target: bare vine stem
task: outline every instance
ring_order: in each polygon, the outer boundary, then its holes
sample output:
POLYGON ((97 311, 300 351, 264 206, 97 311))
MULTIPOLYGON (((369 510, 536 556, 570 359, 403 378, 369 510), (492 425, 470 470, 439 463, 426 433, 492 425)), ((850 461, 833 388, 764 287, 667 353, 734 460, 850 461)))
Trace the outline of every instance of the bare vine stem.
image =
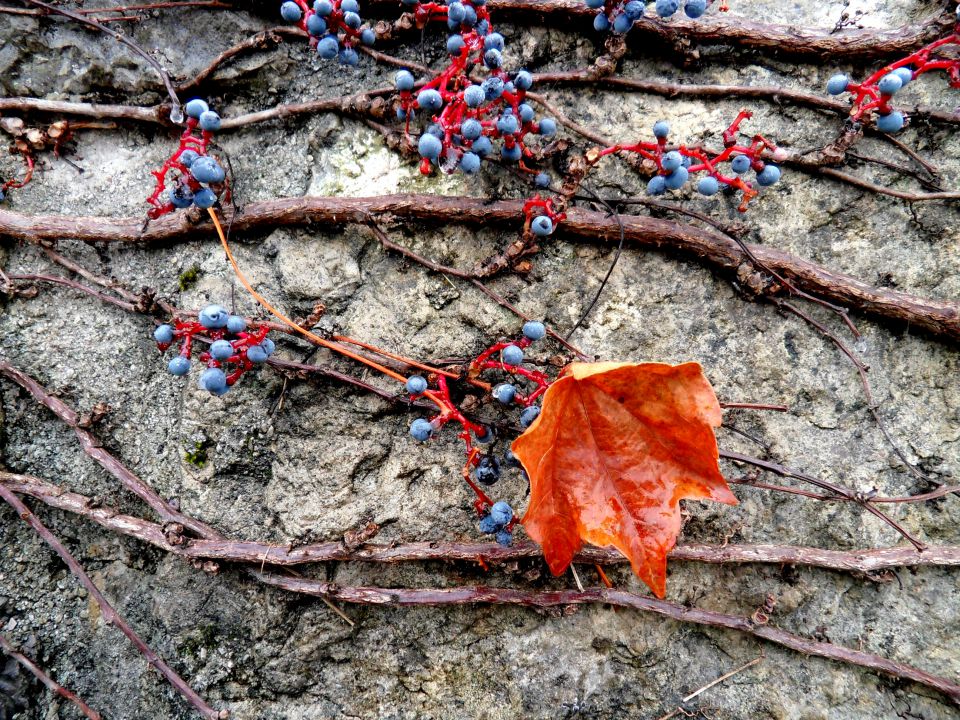
POLYGON ((76 706, 81 713, 90 720, 102 720, 101 714, 89 707, 89 705, 73 692, 56 682, 41 668, 37 664, 20 652, 14 646, 4 635, 0 634, 0 649, 35 677, 53 693, 67 700, 76 706))
POLYGON ((19 518, 29 525, 60 557, 99 606, 105 622, 115 626, 124 634, 143 656, 197 711, 206 720, 224 720, 229 717, 228 711, 215 709, 210 706, 171 668, 146 644, 116 611, 86 573, 81 565, 70 553, 57 537, 47 529, 13 492, 0 483, 0 497, 15 510, 19 518))

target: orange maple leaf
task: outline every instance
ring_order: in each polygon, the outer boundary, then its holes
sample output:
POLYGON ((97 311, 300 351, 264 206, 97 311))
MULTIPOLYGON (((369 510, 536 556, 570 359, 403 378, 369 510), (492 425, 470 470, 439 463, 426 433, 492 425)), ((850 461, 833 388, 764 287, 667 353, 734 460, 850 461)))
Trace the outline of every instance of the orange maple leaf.
POLYGON ((721 407, 699 363, 672 365, 657 363, 573 363, 546 392, 540 417, 511 446, 530 477, 531 501, 522 522, 528 535, 542 546, 547 563, 555 576, 564 572, 584 543, 616 547, 629 559, 636 575, 659 597, 664 597, 666 586, 666 558, 681 530, 679 499, 709 499, 730 504, 738 502, 719 471, 715 428, 721 424, 721 407))

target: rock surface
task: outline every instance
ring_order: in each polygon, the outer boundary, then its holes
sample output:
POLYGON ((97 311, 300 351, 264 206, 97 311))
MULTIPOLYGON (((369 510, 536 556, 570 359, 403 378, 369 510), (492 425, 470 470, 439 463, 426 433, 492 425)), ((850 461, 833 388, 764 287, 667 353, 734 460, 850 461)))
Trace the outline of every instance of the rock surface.
MULTIPOLYGON (((857 669, 803 656, 732 633, 599 606, 558 614, 497 607, 422 608, 345 607, 352 628, 322 603, 266 588, 229 566, 212 576, 173 557, 31 501, 138 632, 209 701, 241 720, 345 718, 658 718, 686 694, 764 652, 763 662, 701 695, 690 705, 712 718, 830 719, 952 718, 958 711, 941 695, 857 669)), ((371 520, 383 526, 378 542, 480 538, 458 470, 463 458, 452 432, 423 447, 408 437, 409 411, 329 381, 289 382, 267 371, 248 375, 223 399, 165 373, 145 320, 69 290, 44 287, 36 298, 8 300, 0 308, 0 357, 24 369, 81 411, 105 401, 113 410, 97 430, 105 445, 159 492, 228 536, 280 543, 335 539, 371 520)), ((590 318, 572 339, 590 354, 610 360, 700 361, 723 400, 785 403, 790 413, 728 412, 730 424, 764 441, 772 458, 866 492, 898 495, 928 490, 908 473, 870 417, 855 369, 835 347, 802 321, 742 299, 728 281, 684 258, 627 249, 590 318)), ((281 229, 233 239, 237 259, 261 292, 294 315, 306 315, 319 300, 330 309, 323 326, 421 358, 464 357, 518 328, 516 318, 467 285, 389 256, 365 229, 281 229)), ((791 631, 874 652, 955 679, 960 675, 960 606, 956 571, 925 569, 869 578, 809 569, 672 563, 669 600, 749 616, 770 593, 778 599, 772 622, 791 631)), ((722 221, 748 223, 751 238, 862 278, 929 297, 960 298, 957 205, 904 203, 791 171, 742 217, 731 199, 675 198, 722 221)), ((0 631, 30 651, 51 674, 112 720, 196 717, 100 613, 57 558, 6 506, 0 508, 0 631)), ((218 137, 233 163, 240 201, 309 194, 365 195, 407 191, 522 196, 517 179, 494 167, 475 179, 423 177, 364 123, 323 113, 247 127, 218 137)), ((960 474, 960 389, 956 348, 859 317, 856 349, 867 362, 882 417, 910 459, 943 482, 960 474)), ((62 20, 4 15, 0 27, 0 90, 5 94, 150 105, 164 97, 155 76, 128 48, 62 20)), ((7 202, 17 212, 127 216, 142 214, 151 176, 175 143, 172 133, 126 124, 78 133, 78 171, 48 155, 35 181, 7 202)), ((693 504, 682 542, 783 543, 847 549, 896 545, 900 537, 856 507, 737 487, 739 507, 693 504)), ((224 66, 208 97, 224 116, 387 85, 395 70, 364 57, 356 71, 323 64, 301 43, 291 42, 224 66)), ((148 285, 186 308, 219 301, 253 313, 213 236, 158 247, 97 247, 62 239, 60 252, 135 289, 148 285)), ((34 474, 135 514, 147 512, 81 451, 73 434, 11 383, 0 379, 0 463, 9 470, 34 474)), ((744 103, 541 87, 569 117, 619 141, 647 137, 653 120, 669 118, 675 138, 712 143, 744 103)), ((574 325, 608 270, 611 248, 572 243, 560 233, 545 244, 529 277, 503 276, 490 285, 524 311, 564 331, 574 325)), ((225 48, 274 22, 273 9, 262 15, 230 11, 158 11, 131 29, 177 78, 189 78, 225 48)), ((689 82, 768 84, 819 91, 837 68, 861 77, 868 68, 800 65, 747 53, 683 67, 637 46, 624 62, 623 75, 689 82)), ((389 566, 334 564, 304 571, 341 584, 426 587, 480 584, 569 589, 572 577, 552 579, 534 562, 484 572, 469 564, 389 566)), ((830 28, 846 8, 869 27, 896 27, 936 11, 935 4, 890 0, 806 3, 731 1, 733 15, 830 28)), ((546 71, 583 67, 599 52, 591 33, 504 25, 507 66, 546 71)), ((514 232, 391 226, 392 238, 438 261, 466 269, 514 239, 514 232)), ((839 131, 841 120, 818 112, 758 102, 747 128, 796 151, 822 145, 839 131)), ((891 515, 928 543, 960 544, 960 502, 953 496, 927 504, 890 506, 891 515)), ((940 125, 907 129, 899 138, 939 166, 945 188, 960 186, 960 134, 940 125)), ((0 716, 31 720, 78 717, 76 711, 33 683, 25 696, 17 678, 11 708, 0 702, 0 716)), ((0 260, 6 273, 61 272, 35 246, 1 241, 0 260)), ((589 183, 600 193, 639 195, 644 182, 625 166, 611 161, 589 183)), ((907 102, 953 108, 960 96, 939 76, 905 90, 907 102)), ((496 496, 524 508, 526 484, 514 473, 496 485, 496 496)), ((897 187, 916 185, 862 162, 851 171, 897 187)), ((721 429, 721 447, 748 453, 764 452, 741 436, 721 429)), ((869 137, 859 148, 864 155, 893 158, 893 146, 869 137)), ((617 586, 645 592, 624 567, 609 573, 617 586)), ((303 359, 306 346, 286 339, 278 344, 283 357, 303 359)), ((440 35, 430 32, 423 51, 439 67, 440 35)), ((842 335, 842 324, 817 307, 808 312, 842 335)), ((1 157, 0 175, 20 172, 14 156, 1 157)), ((386 50, 418 61, 416 43, 386 50)), ((584 583, 598 582, 592 567, 581 567, 584 583)), ((350 367, 316 352, 312 361, 350 367)))

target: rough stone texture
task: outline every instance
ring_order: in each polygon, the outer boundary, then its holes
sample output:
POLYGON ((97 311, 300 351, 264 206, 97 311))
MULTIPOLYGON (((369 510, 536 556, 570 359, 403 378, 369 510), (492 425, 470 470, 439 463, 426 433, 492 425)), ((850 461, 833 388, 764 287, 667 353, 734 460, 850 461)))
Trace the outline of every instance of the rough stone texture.
MULTIPOLYGON (((37 508, 136 629, 211 702, 245 719, 392 718, 656 718, 687 693, 764 651, 765 662, 698 697, 694 704, 714 718, 863 719, 957 717, 942 696, 853 668, 804 657, 725 632, 597 606, 562 615, 491 607, 438 609, 344 608, 357 625, 350 627, 320 602, 266 589, 230 567, 215 576, 62 513, 37 508)), ((268 372, 248 375, 226 398, 216 399, 165 373, 145 321, 70 291, 45 288, 38 298, 7 301, 0 316, 0 356, 26 370, 81 410, 106 401, 114 409, 98 431, 106 444, 160 493, 230 536, 279 542, 333 539, 369 520, 385 525, 379 540, 478 539, 468 492, 457 479, 461 450, 449 433, 424 448, 407 437, 408 412, 331 382, 288 383, 268 372)), ((653 252, 627 251, 576 343, 605 360, 701 361, 722 399, 787 403, 789 414, 730 412, 731 424, 764 440, 774 458, 865 491, 900 494, 926 489, 906 472, 869 417, 855 371, 836 348, 798 320, 741 299, 727 281, 688 261, 653 252)), ((469 287, 387 256, 366 230, 314 228, 235 238, 236 257, 262 293, 296 315, 323 301, 331 310, 323 325, 422 358, 466 356, 519 326, 515 318, 469 287)), ((956 679, 960 672, 957 572, 930 569, 902 572, 884 582, 834 573, 763 566, 719 567, 673 563, 669 599, 747 616, 773 593, 776 625, 895 658, 956 679)), ((193 713, 100 615, 60 562, 7 508, 0 508, 0 629, 109 718, 191 718, 193 713)), ((757 202, 745 219, 759 240, 861 277, 937 298, 960 295, 957 212, 950 204, 908 205, 793 172, 757 202)), ((219 138, 233 160, 241 201, 289 195, 424 191, 519 196, 514 178, 493 168, 477 179, 420 177, 412 163, 397 156, 365 125, 328 114, 249 127, 219 138)), ((857 317, 881 413, 909 457, 943 480, 960 472, 960 395, 956 349, 857 317)), ((2 15, 0 30, 0 89, 8 94, 149 104, 163 98, 153 74, 128 49, 63 21, 2 15)), ((132 125, 79 135, 81 174, 50 157, 35 182, 8 201, 14 211, 123 215, 142 213, 150 175, 172 148, 172 135, 132 125)), ((899 543, 891 529, 854 508, 739 488, 739 507, 692 504, 685 541, 782 542, 846 549, 899 543)), ((187 308, 218 300, 252 312, 212 236, 165 246, 95 248, 64 239, 60 251, 135 288, 148 284, 187 308), (197 283, 180 292, 177 278, 194 267, 197 283)), ((226 66, 210 100, 225 115, 385 85, 395 70, 365 60, 351 72, 318 62, 304 45, 291 43, 226 66)), ((9 382, 0 380, 1 462, 9 469, 43 477, 138 514, 143 509, 80 451, 72 434, 9 382)), ((743 103, 546 89, 571 117, 619 140, 647 136, 652 121, 669 117, 677 139, 713 142, 743 103)), ((574 324, 608 268, 610 249, 567 242, 561 234, 545 244, 528 279, 506 276, 491 285, 520 307, 564 330, 574 324)), ((132 31, 178 77, 188 77, 228 46, 275 21, 269 16, 232 12, 155 13, 132 31)), ((702 82, 773 83, 819 89, 836 67, 794 65, 749 54, 736 58, 712 50, 700 67, 635 53, 624 62, 624 75, 702 82)), ((481 583, 570 588, 573 580, 526 573, 539 563, 485 573, 470 565, 383 567, 334 564, 308 571, 343 584, 430 586, 481 583)), ((893 0, 805 3, 732 1, 733 11, 772 21, 831 26, 848 5, 865 26, 890 27, 923 17, 935 4, 893 0)), ((591 34, 507 26, 508 65, 548 71, 584 66, 598 53, 591 34)), ((513 239, 511 233, 391 227, 394 239, 440 261, 467 268, 513 239)), ((792 149, 816 147, 838 132, 836 117, 756 102, 748 125, 792 149)), ((960 543, 960 505, 953 496, 933 503, 889 509, 909 530, 930 543, 960 543)), ((900 138, 940 165, 947 188, 960 184, 960 135, 940 126, 906 130, 900 138)), ((13 699, 0 710, 22 720, 78 717, 74 710, 5 668, 13 699)), ((3 243, 0 257, 7 272, 56 271, 34 247, 3 243)), ((941 77, 911 84, 906 99, 951 108, 959 97, 941 77)), ((612 161, 590 183, 600 191, 637 194, 643 181, 612 161)), ((721 218, 738 219, 733 202, 689 196, 683 202, 721 218)), ((524 507, 525 483, 515 474, 499 483, 496 495, 524 507)), ((761 449, 722 429, 721 446, 755 454, 761 449)), ((885 158, 895 152, 879 140, 866 140, 860 151, 885 158)), ((859 166, 857 174, 908 187, 885 171, 859 166)), ((609 573, 618 586, 643 590, 626 569, 609 573)), ((305 357, 302 344, 280 341, 282 356, 305 357)), ((428 32, 427 61, 441 60, 437 35, 428 32)), ((813 307, 809 312, 842 333, 839 322, 813 307)), ((413 60, 421 53, 415 44, 391 50, 413 60)), ((2 175, 20 171, 13 157, 2 157, 2 175)))

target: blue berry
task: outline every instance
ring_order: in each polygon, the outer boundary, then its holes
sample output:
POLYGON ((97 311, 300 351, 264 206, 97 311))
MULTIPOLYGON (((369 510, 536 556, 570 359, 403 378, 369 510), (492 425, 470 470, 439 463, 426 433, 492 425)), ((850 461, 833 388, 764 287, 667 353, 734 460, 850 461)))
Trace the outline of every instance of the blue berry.
POLYGON ((344 13, 349 12, 360 13, 359 3, 355 0, 342 0, 340 8, 344 13))
POLYGON ((198 316, 198 320, 203 327, 207 329, 220 329, 226 327, 229 318, 229 314, 223 306, 215 305, 208 305, 201 310, 198 316))
POLYGON ((516 162, 520 160, 522 156, 522 150, 518 142, 512 148, 505 145, 501 148, 501 157, 505 160, 512 162, 516 162))
POLYGON ((409 91, 413 89, 415 84, 415 78, 408 70, 399 70, 395 76, 395 86, 398 91, 409 91))
POLYGON ((876 126, 879 131, 890 133, 897 132, 903 128, 905 121, 904 115, 897 111, 893 111, 886 115, 880 115, 877 119, 876 126))
POLYGON ((426 391, 428 385, 427 381, 424 377, 417 375, 413 375, 407 379, 405 387, 408 393, 414 395, 419 395, 426 391))
POLYGON ((246 351, 246 356, 249 361, 256 364, 263 363, 268 359, 268 355, 262 346, 258 345, 250 346, 246 351))
POLYGON ((648 181, 647 188, 647 193, 654 196, 664 194, 666 191, 666 182, 664 177, 660 175, 656 175, 648 181))
POLYGON ((466 17, 466 7, 460 2, 451 2, 449 5, 447 10, 448 20, 455 24, 461 24, 466 17))
POLYGON ((418 145, 419 155, 430 160, 436 161, 443 149, 443 143, 435 136, 425 132, 420 138, 418 145))
POLYGON ((212 132, 218 131, 221 126, 221 118, 217 113, 211 110, 205 111, 207 112, 202 113, 199 119, 199 124, 202 130, 212 132))
POLYGON ((314 13, 307 18, 306 27, 309 34, 315 37, 319 37, 325 34, 328 28, 325 20, 318 14, 314 13))
POLYGON ((689 172, 686 167, 682 166, 672 172, 664 178, 665 185, 668 189, 675 190, 679 189, 686 183, 689 178, 689 172))
POLYGON ((297 3, 292 1, 282 3, 281 8, 281 17, 288 22, 298 22, 301 17, 301 9, 297 3))
POLYGON ((846 91, 849 84, 849 79, 847 75, 843 74, 836 74, 830 78, 827 84, 827 92, 831 95, 839 95, 846 91))
POLYGON ((465 42, 460 34, 456 34, 448 37, 446 45, 447 52, 451 55, 459 55, 465 46, 465 42))
POLYGON ((434 89, 425 89, 418 94, 417 103, 419 107, 427 111, 434 112, 438 110, 442 107, 443 103, 442 97, 438 91, 434 89))
POLYGON ((316 14, 322 17, 327 17, 333 12, 333 3, 329 0, 315 0, 313 7, 316 14))
POLYGON ((344 24, 349 28, 354 30, 359 29, 362 23, 362 20, 358 14, 354 12, 345 12, 343 20, 344 24))
POLYGON ((543 172, 536 174, 535 181, 535 185, 540 188, 548 188, 551 182, 551 178, 549 174, 543 172))
POLYGON ((709 197, 715 195, 719 190, 719 182, 714 176, 708 176, 701 179, 698 184, 698 192, 703 195, 709 197))
POLYGON ((778 182, 781 177, 781 171, 778 166, 770 164, 766 164, 762 170, 756 176, 758 184, 762 186, 770 186, 778 182))
POLYGON ((198 98, 194 98, 187 102, 184 108, 187 115, 194 118, 199 119, 202 113, 208 111, 209 107, 205 101, 198 98))
POLYGON ((220 368, 208 368, 201 374, 199 382, 201 388, 213 393, 218 393, 224 391, 227 387, 227 381, 225 373, 220 368))
POLYGON ((512 114, 504 114, 499 117, 497 121, 496 126, 499 132, 504 135, 512 135, 519 131, 519 122, 516 116, 512 114))
POLYGON ((496 533, 496 542, 502 546, 508 547, 511 546, 513 540, 513 536, 512 532, 506 530, 502 530, 496 533))
POLYGON ((504 38, 500 33, 495 32, 488 35, 484 38, 484 49, 486 50, 495 49, 499 51, 503 50, 505 45, 504 38))
POLYGON ((489 69, 496 69, 502 67, 503 62, 502 53, 495 49, 485 51, 484 56, 484 63, 489 69))
POLYGON ((372 29, 368 28, 364 28, 361 32, 360 38, 362 44, 369 47, 374 45, 376 40, 376 34, 372 29))
POLYGON ((539 123, 539 132, 542 136, 547 137, 553 136, 557 130, 556 122, 551 118, 542 118, 539 123))
POLYGON ((426 442, 433 435, 434 429, 431 423, 427 420, 419 418, 412 422, 409 432, 413 438, 421 442, 426 442))
POLYGON ((270 356, 275 352, 275 344, 273 340, 265 337, 260 344, 263 348, 267 355, 270 356))
POLYGON ((678 0, 656 0, 655 9, 656 13, 662 18, 670 17, 676 13, 679 8, 679 4, 678 0))
POLYGON ((890 73, 886 75, 879 81, 877 86, 881 93, 891 95, 900 90, 903 84, 902 80, 896 73, 890 73))
POLYGON ((738 155, 731 160, 731 169, 738 175, 746 173, 750 169, 752 162, 750 157, 746 155, 738 155))
POLYGON ((497 401, 505 405, 509 405, 513 400, 516 394, 516 387, 509 383, 501 383, 494 387, 491 394, 497 401))
POLYGON ((653 127, 653 133, 656 138, 661 139, 667 138, 670 132, 670 126, 668 122, 662 120, 656 122, 653 127))
POLYGON ((473 27, 477 22, 477 16, 476 12, 473 7, 469 6, 465 6, 465 17, 463 21, 463 24, 469 27, 473 27))
POLYGON ((200 157, 198 153, 191 149, 187 149, 182 152, 179 157, 180 163, 184 165, 186 168, 190 168, 194 161, 200 157))
POLYGON ((665 172, 670 173, 683 166, 683 156, 677 151, 670 151, 663 156, 661 160, 661 166, 665 172))
POLYGON ((218 195, 208 188, 202 188, 194 194, 193 201, 198 207, 204 209, 212 207, 216 204, 218 195))
POLYGON ((339 43, 336 37, 332 35, 328 35, 319 41, 317 48, 318 56, 323 59, 330 60, 337 56, 339 52, 339 43))
POLYGON ((645 8, 645 4, 639 0, 631 0, 624 6, 624 11, 626 15, 632 22, 637 20, 643 15, 645 8))
POLYGON ((546 336, 546 327, 541 321, 528 321, 524 323, 522 330, 523 335, 528 339, 532 341, 537 341, 546 336))
POLYGON ((210 347, 210 353, 213 358, 217 360, 226 360, 233 356, 234 352, 233 346, 229 341, 220 339, 212 343, 210 347))
POLYGON ((483 456, 480 460, 474 472, 476 480, 483 485, 490 486, 496 483, 500 478, 500 467, 499 462, 496 458, 489 456, 483 456))
POLYGON ((905 66, 894 70, 891 72, 900 78, 902 83, 901 87, 905 86, 914 79, 913 69, 905 66))
POLYGON ((225 173, 222 167, 212 158, 208 156, 203 156, 195 160, 190 169, 191 174, 198 182, 205 183, 217 183, 222 182, 225 178, 225 173))
POLYGON ((496 100, 503 94, 504 88, 504 82, 500 77, 492 76, 484 80, 480 86, 484 93, 485 100, 490 101, 496 100))
POLYGON ((340 64, 353 67, 357 66, 359 63, 359 57, 357 53, 353 48, 345 47, 340 52, 338 56, 338 60, 340 64))
POLYGON ((432 135, 441 140, 444 138, 444 130, 439 124, 433 123, 427 127, 426 132, 432 135))
POLYGON ((493 534, 497 532, 499 528, 490 515, 487 515, 481 519, 479 523, 479 528, 482 533, 487 534, 493 534))
POLYGON ((626 34, 631 28, 634 22, 625 14, 619 14, 614 18, 613 27, 614 32, 620 34, 626 34))
POLYGON ((594 29, 599 32, 606 32, 610 27, 610 23, 606 15, 602 11, 595 16, 593 23, 594 29))
POLYGON ((519 365, 523 362, 524 354, 522 349, 516 345, 510 344, 502 349, 501 354, 502 362, 507 365, 515 366, 519 365))
POLYGON ((181 185, 177 185, 170 193, 169 198, 174 207, 181 209, 189 207, 194 203, 194 194, 188 187, 181 185))
POLYGON ((481 158, 476 154, 472 152, 465 152, 461 158, 459 166, 464 173, 470 175, 477 173, 480 169, 481 165, 481 158))
POLYGON ((692 19, 698 19, 705 13, 707 5, 707 0, 687 0, 684 9, 686 15, 692 19))
POLYGON ((535 217, 531 223, 531 230, 533 234, 542 237, 550 235, 553 230, 553 222, 547 215, 541 215, 536 217, 535 217))
POLYGON ((526 429, 536 420, 540 413, 540 407, 534 405, 525 409, 520 416, 520 424, 522 428, 526 429))
POLYGON ((2 203, 6 200, 7 196, 6 193, 2 187, 0 187, 0 203, 2 203))
POLYGON ((479 444, 484 445, 489 445, 493 443, 496 438, 496 436, 493 430, 490 426, 481 426, 481 433, 474 432, 475 441, 479 444))
POLYGON ((510 467, 521 467, 522 465, 509 447, 504 454, 504 464, 510 467))
POLYGON ((603 7, 605 3, 605 0, 586 0, 586 4, 588 8, 595 9, 599 9, 603 7))
POLYGON ((490 516, 496 524, 502 527, 508 524, 513 518, 513 511, 510 505, 504 501, 498 501, 491 507, 490 516))
POLYGON ((529 104, 523 103, 518 106, 520 121, 524 123, 532 122, 535 115, 535 111, 529 104))
POLYGON ((468 107, 476 108, 483 104, 486 98, 484 88, 478 85, 471 85, 464 90, 463 98, 468 107))
POLYGON ((170 360, 167 368, 170 373, 176 376, 185 376, 189 371, 191 363, 189 359, 183 356, 177 356, 170 360))
POLYGON ((483 128, 481 124, 477 119, 469 118, 461 123, 461 133, 464 138, 468 140, 475 140, 481 136, 483 128))
POLYGON ((227 330, 234 335, 244 331, 248 327, 244 318, 236 315, 229 315, 227 323, 227 330))
POLYGON ((153 335, 154 339, 157 343, 166 345, 172 343, 174 339, 174 328, 168 324, 163 324, 156 328, 153 335))
POLYGON ((489 138, 485 136, 482 136, 474 141, 471 146, 471 150, 476 154, 482 158, 491 152, 492 148, 492 144, 489 138))
POLYGON ((525 91, 531 89, 533 82, 533 76, 527 70, 521 70, 514 76, 514 84, 517 89, 525 91))

